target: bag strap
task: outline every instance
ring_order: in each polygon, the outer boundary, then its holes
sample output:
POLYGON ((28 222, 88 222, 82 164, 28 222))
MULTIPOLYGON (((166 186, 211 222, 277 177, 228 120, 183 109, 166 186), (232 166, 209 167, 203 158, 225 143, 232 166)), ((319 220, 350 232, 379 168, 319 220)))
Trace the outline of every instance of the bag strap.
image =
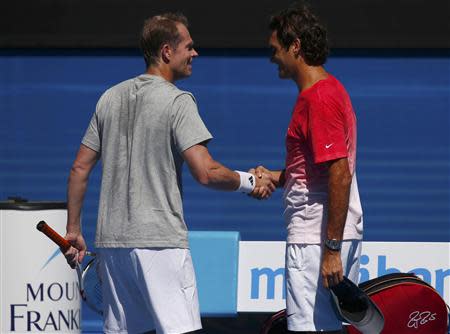
POLYGON ((411 283, 416 284, 423 285, 435 290, 432 286, 415 275, 410 273, 393 273, 395 274, 390 274, 379 277, 365 282, 360 284, 359 286, 366 294, 370 295, 388 288, 404 283, 411 283))
POLYGON ((271 330, 273 323, 282 318, 286 318, 286 309, 282 309, 273 314, 265 321, 263 325, 260 333, 263 334, 268 334, 271 330))

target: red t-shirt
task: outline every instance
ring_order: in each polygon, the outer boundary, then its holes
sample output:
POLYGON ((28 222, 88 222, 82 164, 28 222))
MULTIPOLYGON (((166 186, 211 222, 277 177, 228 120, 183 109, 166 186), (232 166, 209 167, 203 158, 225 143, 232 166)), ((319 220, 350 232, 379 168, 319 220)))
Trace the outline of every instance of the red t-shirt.
POLYGON ((343 239, 362 239, 362 214, 355 174, 356 142, 356 119, 349 96, 341 83, 330 74, 326 79, 319 81, 299 94, 286 135, 286 179, 284 199, 286 208, 285 215, 288 231, 288 243, 320 243, 324 237, 326 221, 328 189, 327 167, 321 163, 344 157, 348 158, 350 170, 353 175, 348 215, 343 239))

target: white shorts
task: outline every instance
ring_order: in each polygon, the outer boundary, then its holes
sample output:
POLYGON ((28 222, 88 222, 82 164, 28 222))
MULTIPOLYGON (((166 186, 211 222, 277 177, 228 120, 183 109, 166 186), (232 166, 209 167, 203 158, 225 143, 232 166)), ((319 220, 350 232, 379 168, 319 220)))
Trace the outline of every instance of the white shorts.
POLYGON ((104 333, 127 333, 134 334, 143 333, 155 329, 158 334, 174 334, 190 332, 201 328, 201 324, 195 274, 189 249, 171 248, 100 248, 99 253, 100 276, 102 280, 104 333))
MULTIPOLYGON (((330 293, 323 285, 320 269, 322 254, 322 249, 321 245, 315 244, 286 244, 286 287, 287 291, 286 298, 286 309, 288 329, 292 331, 334 331, 342 329, 342 321, 338 319, 332 305, 330 293)), ((347 240, 342 243, 341 256, 344 275, 354 282, 358 282, 361 250, 361 241, 357 240, 347 240)))

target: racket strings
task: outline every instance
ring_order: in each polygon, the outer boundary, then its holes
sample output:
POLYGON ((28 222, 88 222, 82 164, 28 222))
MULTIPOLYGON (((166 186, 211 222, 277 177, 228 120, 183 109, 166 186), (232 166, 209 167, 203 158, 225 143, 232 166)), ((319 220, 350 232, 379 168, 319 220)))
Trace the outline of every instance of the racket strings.
POLYGON ((102 303, 102 287, 100 283, 101 282, 98 282, 95 287, 95 297, 99 302, 99 304, 102 303))
POLYGON ((98 273, 98 265, 96 261, 88 264, 83 275, 84 299, 87 304, 92 308, 99 313, 102 313, 103 309, 102 290, 102 285, 98 273))

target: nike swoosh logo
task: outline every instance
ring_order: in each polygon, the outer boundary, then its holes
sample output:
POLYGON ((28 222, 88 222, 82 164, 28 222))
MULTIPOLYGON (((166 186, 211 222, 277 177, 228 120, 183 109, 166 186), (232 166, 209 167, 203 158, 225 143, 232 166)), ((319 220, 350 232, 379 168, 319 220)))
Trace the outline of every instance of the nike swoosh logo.
POLYGON ((330 143, 332 144, 325 145, 326 150, 327 149, 331 147, 334 143, 330 143))

